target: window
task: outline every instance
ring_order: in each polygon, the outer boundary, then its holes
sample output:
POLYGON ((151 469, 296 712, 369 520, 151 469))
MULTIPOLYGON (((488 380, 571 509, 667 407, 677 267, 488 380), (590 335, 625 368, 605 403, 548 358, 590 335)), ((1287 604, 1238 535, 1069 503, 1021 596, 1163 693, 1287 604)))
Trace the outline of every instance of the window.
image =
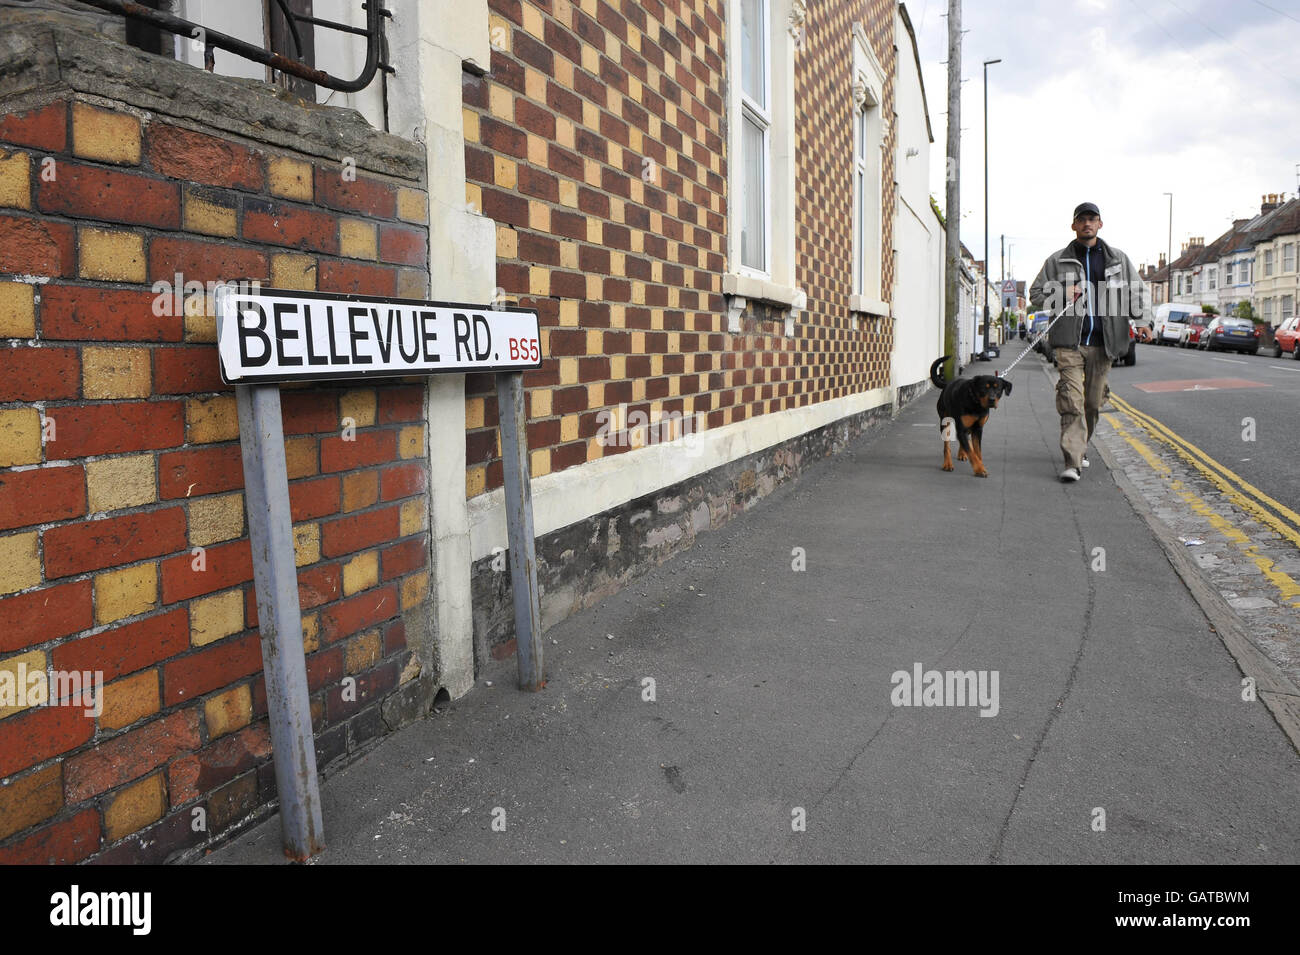
POLYGON ((1208 287, 1211 291, 1217 288, 1217 270, 1213 267, 1209 267, 1206 271, 1207 275, 1208 287))
POLYGON ((1289 294, 1281 296, 1281 305, 1280 316, 1281 320, 1286 321, 1292 318, 1294 314, 1294 296, 1289 294))
POLYGON ((770 74, 769 40, 770 0, 741 0, 741 81, 740 206, 740 263, 745 267, 761 273, 770 272, 768 254, 770 220, 767 205, 771 147, 770 74))
POLYGON ((883 157, 885 126, 882 110, 885 73, 873 52, 863 25, 856 22, 853 27, 853 128, 849 131, 853 138, 853 263, 851 310, 879 314, 887 312, 888 308, 882 300, 883 206, 883 157))
POLYGON ((1292 272, 1296 270, 1295 247, 1295 243, 1287 243, 1282 246, 1283 260, 1283 272, 1292 272))
POLYGON ((1264 321, 1271 323, 1273 318, 1273 298, 1264 298, 1262 302, 1261 314, 1264 321))
POLYGON ((1273 275, 1274 255, 1274 251, 1270 249, 1264 251, 1263 273, 1265 277, 1273 275))

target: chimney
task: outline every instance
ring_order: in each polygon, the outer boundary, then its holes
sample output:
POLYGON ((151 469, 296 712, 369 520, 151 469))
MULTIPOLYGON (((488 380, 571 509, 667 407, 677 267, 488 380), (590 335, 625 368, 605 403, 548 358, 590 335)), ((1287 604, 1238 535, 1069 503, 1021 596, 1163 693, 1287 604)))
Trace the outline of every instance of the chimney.
POLYGON ((1262 197, 1263 201, 1261 205, 1261 215, 1270 212, 1277 208, 1280 204, 1278 201, 1278 194, 1268 194, 1262 197))
POLYGON ((1159 255, 1158 264, 1158 269, 1163 269, 1166 265, 1166 257, 1163 253, 1159 255))

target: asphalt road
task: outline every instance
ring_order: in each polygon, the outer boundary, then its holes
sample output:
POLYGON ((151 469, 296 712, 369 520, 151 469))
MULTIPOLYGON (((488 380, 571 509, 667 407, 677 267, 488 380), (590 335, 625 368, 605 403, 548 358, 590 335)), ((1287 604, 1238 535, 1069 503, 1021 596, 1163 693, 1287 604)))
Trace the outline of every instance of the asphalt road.
POLYGON ((1300 406, 1300 363, 1286 356, 1279 360, 1270 356, 1201 351, 1167 346, 1139 345, 1136 367, 1116 366, 1108 378, 1113 392, 1199 448, 1279 502, 1300 510, 1300 423, 1296 413, 1300 406), (1190 390, 1194 382, 1225 378, 1240 379, 1263 387, 1228 387, 1221 385, 1211 391, 1202 383, 1200 390, 1146 391, 1140 386, 1182 380, 1190 390), (1243 418, 1255 419, 1255 442, 1243 440, 1243 418))

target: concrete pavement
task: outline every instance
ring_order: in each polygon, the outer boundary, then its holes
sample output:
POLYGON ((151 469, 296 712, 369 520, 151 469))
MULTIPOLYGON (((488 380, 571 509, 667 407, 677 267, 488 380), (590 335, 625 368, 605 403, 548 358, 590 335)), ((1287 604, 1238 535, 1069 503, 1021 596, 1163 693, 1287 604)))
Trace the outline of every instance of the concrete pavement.
MULTIPOLYGON (((975 479, 966 463, 944 474, 932 393, 911 404, 898 418, 607 600, 546 632, 548 687, 538 695, 517 692, 513 659, 491 664, 471 694, 393 736, 322 784, 327 848, 319 863, 410 862, 1300 862, 1300 757, 1262 704, 1241 701, 1241 673, 1097 454, 1080 484, 1062 486, 1052 386, 1035 356, 1012 372, 1015 391, 992 416, 983 442, 990 479, 975 479), (924 670, 997 672, 996 715, 981 716, 979 706, 893 706, 916 663, 924 670)), ((208 857, 214 863, 281 863, 277 816, 208 857)), ((997 367, 1020 354, 1013 344, 997 367)))

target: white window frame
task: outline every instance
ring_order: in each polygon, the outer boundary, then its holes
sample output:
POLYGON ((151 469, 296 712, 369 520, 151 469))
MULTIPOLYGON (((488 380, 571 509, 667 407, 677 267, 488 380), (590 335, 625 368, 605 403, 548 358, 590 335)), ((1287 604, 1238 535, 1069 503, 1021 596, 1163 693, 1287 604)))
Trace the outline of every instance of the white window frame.
POLYGON ((1263 250, 1263 273, 1265 277, 1269 277, 1273 275, 1274 269, 1274 251, 1270 249, 1263 250))
POLYGON ((1282 245, 1282 271, 1285 273, 1294 272, 1296 269, 1295 243, 1286 243, 1282 245))
POLYGON ((885 214, 884 151, 887 127, 883 112, 886 73, 873 51, 863 24, 857 21, 853 25, 853 123, 850 132, 853 137, 852 226, 852 291, 850 302, 850 311, 879 315, 889 315, 889 307, 883 300, 883 262, 885 214))
POLYGON ((723 294, 729 298, 729 331, 740 332, 740 316, 749 300, 757 300, 796 312, 806 305, 806 296, 796 287, 795 252, 795 169, 794 72, 795 46, 793 0, 760 0, 767 15, 766 30, 768 65, 765 75, 767 115, 743 94, 741 0, 728 0, 728 51, 736 51, 728 57, 728 234, 727 238, 728 270, 723 277, 723 294), (742 130, 746 114, 769 121, 764 141, 767 176, 765 183, 764 263, 761 269, 744 265, 741 256, 741 171, 744 167, 742 130))
POLYGON ((1292 294, 1281 295, 1279 317, 1283 322, 1288 321, 1295 315, 1295 300, 1292 294))
POLYGON ((1217 289, 1217 268, 1212 266, 1206 267, 1206 273, 1209 291, 1217 289))

